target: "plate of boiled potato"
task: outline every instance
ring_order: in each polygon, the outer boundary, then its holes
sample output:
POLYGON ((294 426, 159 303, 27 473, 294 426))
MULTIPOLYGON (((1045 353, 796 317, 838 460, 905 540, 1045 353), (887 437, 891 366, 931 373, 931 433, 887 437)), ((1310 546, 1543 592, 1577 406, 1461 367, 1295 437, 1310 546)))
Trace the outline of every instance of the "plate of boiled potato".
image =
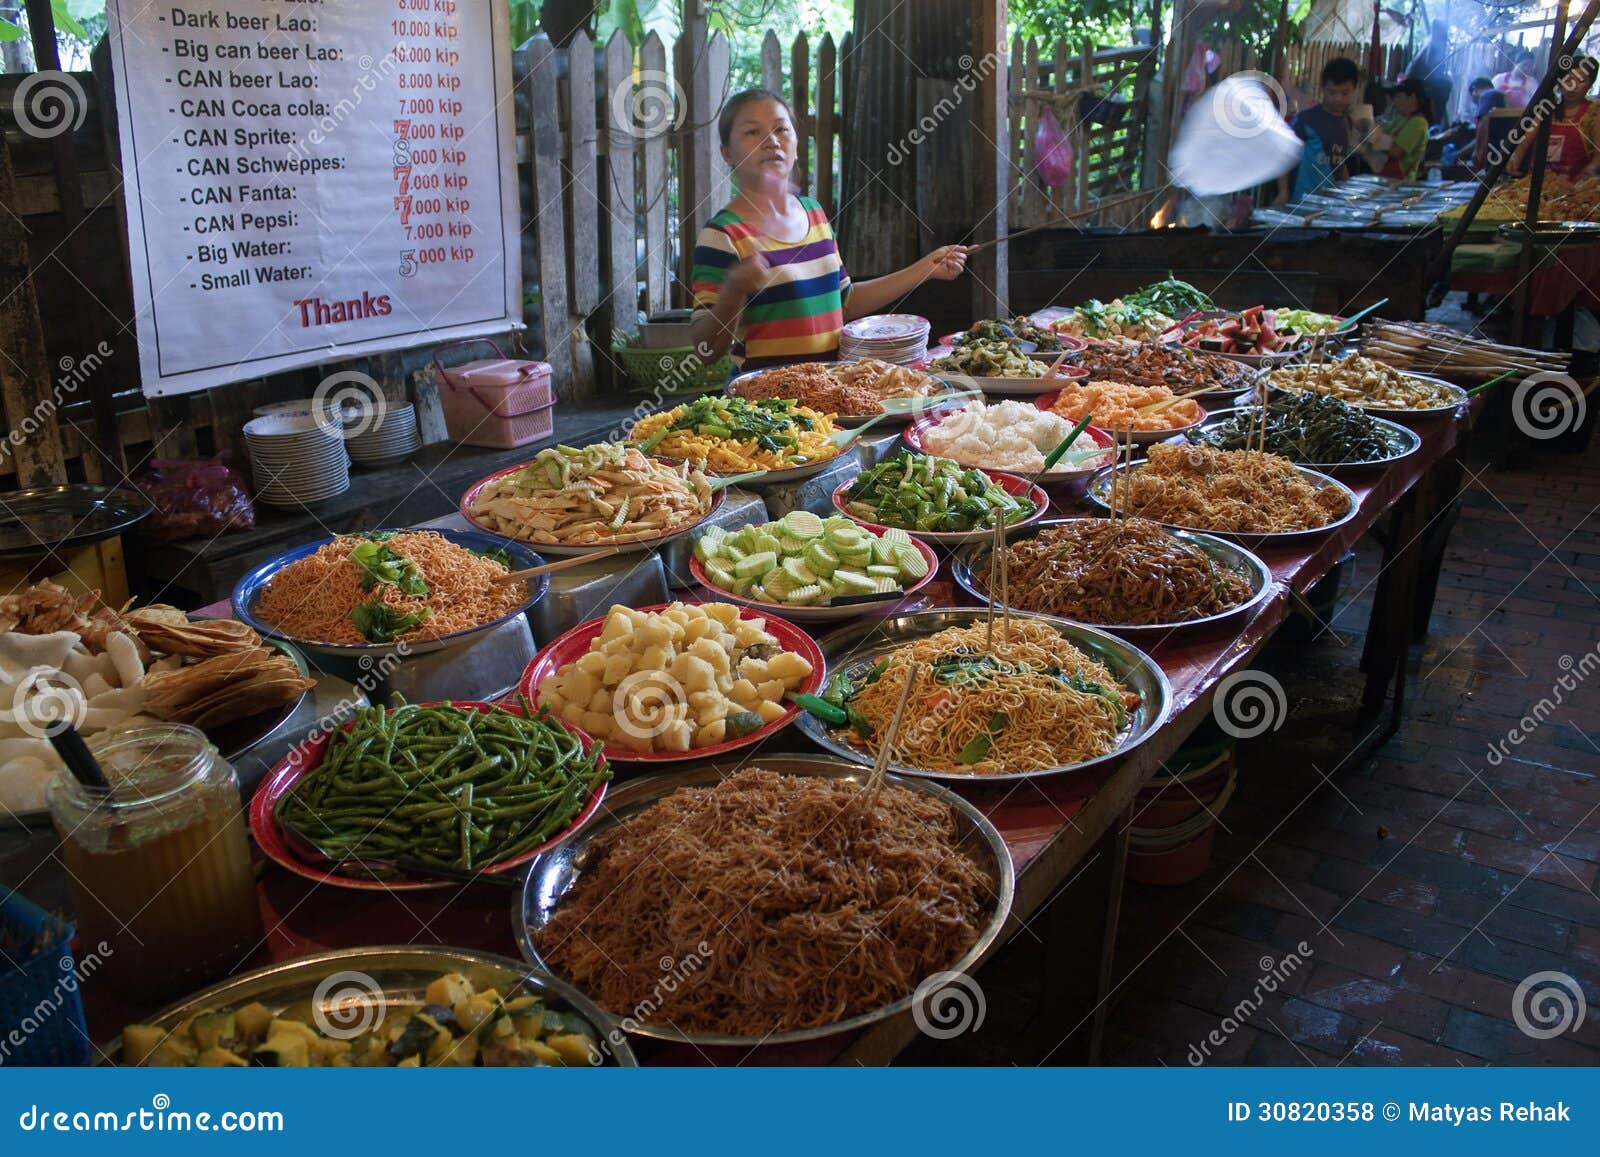
POLYGON ((674 603, 642 609, 614 604, 605 616, 573 627, 539 652, 524 672, 520 689, 530 702, 605 744, 606 758, 622 762, 666 762, 719 754, 758 742, 792 722, 800 712, 787 696, 815 692, 822 686, 825 663, 819 647, 804 631, 782 619, 728 603, 674 603))

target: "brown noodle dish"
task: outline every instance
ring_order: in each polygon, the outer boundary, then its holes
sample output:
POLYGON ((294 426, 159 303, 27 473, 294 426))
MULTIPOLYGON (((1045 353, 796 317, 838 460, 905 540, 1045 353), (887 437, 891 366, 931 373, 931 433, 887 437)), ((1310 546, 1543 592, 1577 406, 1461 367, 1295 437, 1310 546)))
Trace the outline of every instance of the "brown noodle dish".
POLYGON ((740 382, 733 388, 736 395, 751 400, 775 398, 791 399, 817 412, 849 417, 873 416, 883 411, 882 401, 894 398, 925 397, 938 385, 937 380, 923 373, 876 359, 866 359, 858 362, 833 364, 812 362, 776 367, 740 382))
POLYGON ((1120 470, 1115 474, 1118 507, 1152 521, 1198 530, 1243 533, 1280 533, 1314 529, 1329 525, 1349 513, 1349 499, 1342 490, 1332 487, 1318 489, 1287 458, 1258 451, 1223 451, 1208 447, 1159 444, 1149 447, 1148 461, 1131 472, 1120 470))
POLYGON ((1088 379, 1116 381, 1145 387, 1166 386, 1176 393, 1188 394, 1205 387, 1219 392, 1245 389, 1254 384, 1256 373, 1238 361, 1219 355, 1190 350, 1177 345, 1148 342, 1134 344, 1091 340, 1085 350, 1076 355, 1071 364, 1089 370, 1088 379))
MULTIPOLYGON (((1180 540, 1156 523, 1139 518, 1081 521, 1044 528, 1033 537, 1009 545, 1006 556, 1012 609, 1055 615, 1097 625, 1136 626, 1182 622, 1217 615, 1247 602, 1254 592, 1247 576, 1225 565, 1194 544, 1180 540)), ((980 592, 988 596, 987 576, 974 566, 974 581, 980 592)))
POLYGON ((525 583, 494 581, 508 572, 506 564, 458 546, 434 532, 404 532, 391 535, 343 535, 274 574, 259 597, 255 615, 290 638, 320 643, 360 645, 438 638, 488 623, 514 611, 526 597, 525 583))
POLYGON ((962 848, 956 816, 948 804, 890 783, 869 803, 856 783, 749 768, 709 788, 682 788, 595 840, 581 877, 534 939, 548 964, 613 1013, 685 1032, 751 1037, 827 1026, 904 998, 927 976, 951 968, 978 939, 998 882, 962 848), (698 958, 699 966, 668 991, 662 984, 661 961, 698 958))

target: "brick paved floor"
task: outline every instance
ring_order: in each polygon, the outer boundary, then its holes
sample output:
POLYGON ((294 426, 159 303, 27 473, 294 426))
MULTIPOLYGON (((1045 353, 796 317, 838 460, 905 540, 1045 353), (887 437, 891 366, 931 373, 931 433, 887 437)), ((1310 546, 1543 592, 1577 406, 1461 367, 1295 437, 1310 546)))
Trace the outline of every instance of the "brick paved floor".
POLYGON ((1107 1037, 1108 1062, 1183 1065, 1214 1029, 1224 1043, 1210 1046, 1210 1064, 1600 1064, 1600 515, 1600 437, 1584 455, 1541 449, 1503 472, 1469 460, 1472 482, 1450 547, 1428 640, 1417 652, 1404 729, 1363 766, 1346 762, 1361 682, 1357 667, 1376 563, 1376 546, 1364 543, 1344 580, 1330 638, 1276 640, 1259 665, 1283 682, 1290 712, 1282 731, 1239 745, 1240 788, 1222 818, 1213 865, 1198 882, 1173 889, 1129 884, 1119 956, 1120 985, 1107 1037), (1523 978, 1542 971, 1563 972, 1582 988, 1589 1010, 1581 1027, 1541 1041, 1520 1032, 1513 1018, 1513 995, 1523 978), (1588 675, 1498 767, 1489 764, 1489 743, 1580 671, 1588 675), (1222 1022, 1243 999, 1256 997, 1264 966, 1285 973, 1289 953, 1305 942, 1305 960, 1236 1027, 1222 1022))

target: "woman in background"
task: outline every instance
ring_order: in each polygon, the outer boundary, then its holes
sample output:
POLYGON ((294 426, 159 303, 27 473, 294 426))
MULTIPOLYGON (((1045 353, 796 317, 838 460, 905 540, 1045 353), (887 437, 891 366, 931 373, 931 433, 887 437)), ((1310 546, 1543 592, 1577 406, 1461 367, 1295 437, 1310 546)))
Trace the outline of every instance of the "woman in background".
POLYGON ((1378 175, 1408 181, 1415 180, 1427 150, 1431 110, 1425 86, 1420 78, 1408 77, 1393 89, 1393 107, 1379 128, 1389 141, 1378 175))
POLYGON ((869 281, 852 284, 839 254, 825 211, 816 200, 792 192, 791 175, 797 160, 797 136, 788 105, 774 93, 753 88, 730 97, 719 116, 722 156, 732 169, 738 190, 732 201, 708 221, 700 233, 694 251, 692 285, 696 306, 691 334, 702 359, 712 363, 731 350, 735 362, 745 370, 802 361, 836 360, 843 323, 881 310, 930 279, 949 280, 961 275, 972 246, 941 246, 906 268, 869 281))

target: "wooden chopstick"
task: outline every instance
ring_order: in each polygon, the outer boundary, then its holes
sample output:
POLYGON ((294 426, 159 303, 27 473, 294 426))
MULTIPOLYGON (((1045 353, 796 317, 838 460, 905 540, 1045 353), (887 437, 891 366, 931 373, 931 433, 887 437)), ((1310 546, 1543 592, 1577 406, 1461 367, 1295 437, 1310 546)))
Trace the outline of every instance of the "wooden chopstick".
POLYGON ((920 662, 911 661, 896 709, 887 732, 883 735, 881 744, 864 791, 869 801, 875 801, 884 783, 894 744, 897 740, 912 689, 920 672, 920 662))
POLYGON ((609 547, 594 552, 532 567, 498 576, 491 580, 494 584, 502 584, 552 573, 607 558, 622 553, 618 547, 609 547))

